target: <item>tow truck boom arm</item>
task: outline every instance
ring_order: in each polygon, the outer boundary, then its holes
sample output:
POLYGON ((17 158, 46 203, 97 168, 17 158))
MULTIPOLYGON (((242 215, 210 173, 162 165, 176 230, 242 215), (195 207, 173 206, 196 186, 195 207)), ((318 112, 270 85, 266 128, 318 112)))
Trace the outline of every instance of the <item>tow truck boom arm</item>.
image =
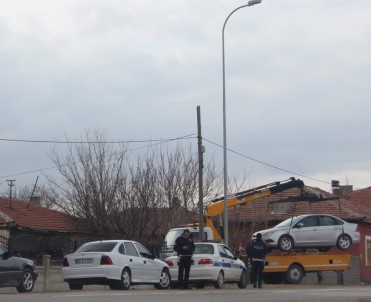
MULTIPOLYGON (((233 207, 239 205, 243 205, 255 200, 261 199, 269 196, 292 188, 296 188, 303 189, 305 184, 299 179, 291 178, 284 181, 271 183, 244 191, 235 194, 228 197, 228 201, 227 208, 233 207)), ((211 219, 213 217, 221 215, 224 211, 224 197, 213 199, 206 209, 206 226, 210 226, 213 231, 214 235, 214 239, 220 240, 221 236, 216 229, 211 219)))

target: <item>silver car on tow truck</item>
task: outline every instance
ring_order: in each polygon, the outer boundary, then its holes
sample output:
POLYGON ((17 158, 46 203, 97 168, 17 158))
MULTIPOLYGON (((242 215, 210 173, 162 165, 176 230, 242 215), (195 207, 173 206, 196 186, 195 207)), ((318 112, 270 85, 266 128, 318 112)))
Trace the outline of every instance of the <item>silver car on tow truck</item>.
POLYGON ((337 217, 325 214, 313 214, 309 215, 303 215, 297 216, 287 219, 274 227, 269 229, 259 231, 253 234, 252 240, 256 239, 257 233, 261 233, 263 241, 273 248, 278 248, 285 253, 295 248, 316 248, 325 251, 332 247, 337 247, 341 250, 345 250, 349 249, 351 245, 359 243, 360 239, 360 234, 358 231, 358 225, 354 223, 349 223, 337 217))

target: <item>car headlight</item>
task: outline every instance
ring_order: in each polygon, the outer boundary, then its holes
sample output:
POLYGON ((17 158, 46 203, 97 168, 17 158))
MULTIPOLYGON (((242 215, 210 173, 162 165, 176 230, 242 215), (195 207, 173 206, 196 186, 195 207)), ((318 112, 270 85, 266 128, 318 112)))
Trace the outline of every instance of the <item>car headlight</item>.
POLYGON ((268 237, 273 235, 277 232, 275 231, 269 231, 261 235, 264 237, 268 237))

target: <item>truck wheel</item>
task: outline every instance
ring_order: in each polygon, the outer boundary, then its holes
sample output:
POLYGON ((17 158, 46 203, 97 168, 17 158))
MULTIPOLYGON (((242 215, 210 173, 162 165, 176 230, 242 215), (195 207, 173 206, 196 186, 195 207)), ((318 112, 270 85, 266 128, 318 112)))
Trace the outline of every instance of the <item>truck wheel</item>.
POLYGON ((337 247, 341 250, 346 250, 350 247, 352 242, 350 236, 349 236, 346 234, 341 234, 338 238, 337 243, 337 247))
POLYGON ((293 250, 294 244, 293 240, 290 236, 286 235, 283 235, 279 240, 278 245, 279 249, 284 252, 289 252, 292 248, 293 250))
POLYGON ((304 270, 301 265, 296 264, 292 264, 288 269, 285 275, 285 281, 289 284, 300 284, 304 276, 304 270))
POLYGON ((216 281, 215 284, 215 288, 218 288, 219 289, 223 288, 224 284, 224 275, 222 271, 220 271, 216 281))
POLYGON ((248 278, 246 270, 243 270, 241 273, 240 280, 237 284, 239 288, 243 289, 247 287, 248 282, 248 278))
POLYGON ((263 279, 264 283, 269 284, 281 284, 284 278, 284 274, 282 273, 263 273, 263 279))

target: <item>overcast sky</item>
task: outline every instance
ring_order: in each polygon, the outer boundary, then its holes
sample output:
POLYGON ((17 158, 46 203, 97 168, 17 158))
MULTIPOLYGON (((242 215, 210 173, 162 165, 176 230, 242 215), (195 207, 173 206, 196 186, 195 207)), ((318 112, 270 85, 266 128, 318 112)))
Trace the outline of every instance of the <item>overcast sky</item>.
MULTIPOLYGON (((222 50, 221 33, 223 24, 229 12, 248 1, 231 0, 17 0, 0 0, 0 139, 64 140, 66 135, 75 140, 87 129, 105 129, 110 140, 170 138, 196 133, 196 106, 201 105, 203 138, 222 145, 222 50)), ((262 4, 242 9, 234 14, 228 22, 225 34, 228 147, 240 153, 299 174, 324 181, 319 182, 303 178, 306 184, 330 190, 329 183, 333 178, 360 188, 371 186, 371 118, 371 0, 263 0, 262 4)), ((11 176, 18 173, 52 166, 48 156, 51 145, 18 143, 0 141, 0 191, 7 190, 6 179, 16 179, 16 185, 32 184, 39 173, 11 176)), ((252 186, 283 179, 295 175, 268 167, 235 154, 228 153, 230 174, 246 171, 252 186)), ((222 168, 222 149, 205 141, 205 161, 213 157, 222 168)))

